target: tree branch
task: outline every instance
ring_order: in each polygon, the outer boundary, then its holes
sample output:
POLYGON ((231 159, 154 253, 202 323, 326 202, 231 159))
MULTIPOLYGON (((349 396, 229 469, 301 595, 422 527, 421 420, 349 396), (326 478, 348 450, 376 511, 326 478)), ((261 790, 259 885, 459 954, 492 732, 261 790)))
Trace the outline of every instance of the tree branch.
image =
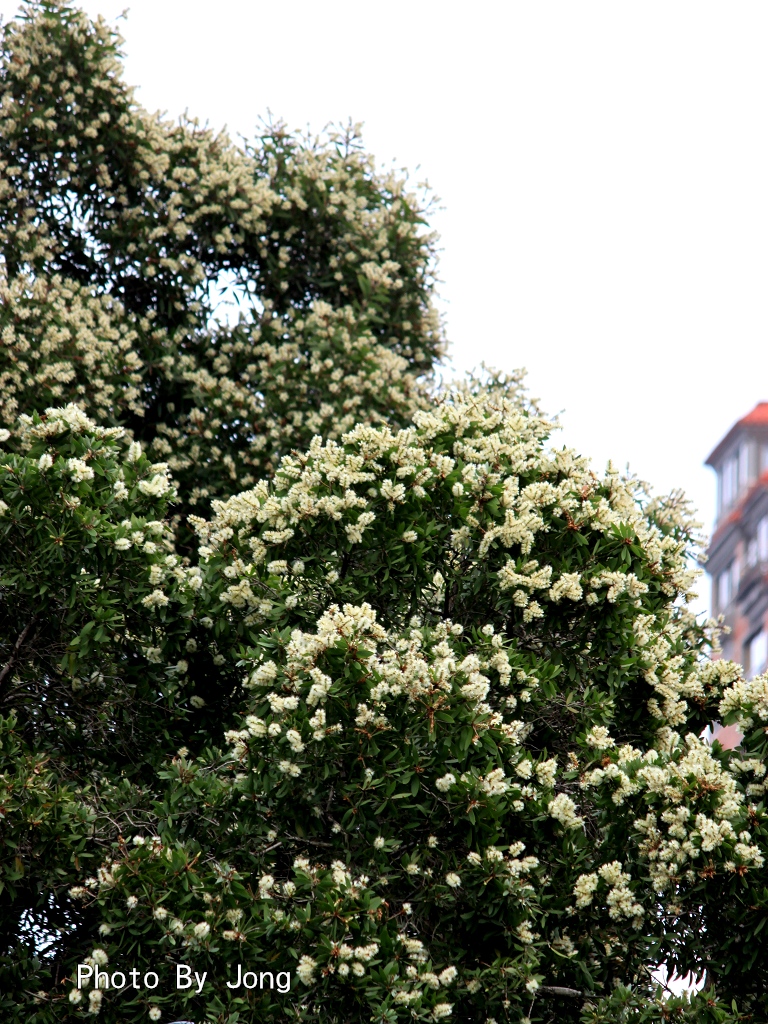
POLYGON ((9 675, 18 658, 19 653, 30 632, 36 624, 38 616, 34 615, 19 635, 15 643, 10 656, 0 671, 0 697, 8 684, 5 681, 9 675))
POLYGON ((562 997, 575 998, 579 998, 583 996, 583 992, 572 988, 558 986, 540 985, 539 992, 562 997))

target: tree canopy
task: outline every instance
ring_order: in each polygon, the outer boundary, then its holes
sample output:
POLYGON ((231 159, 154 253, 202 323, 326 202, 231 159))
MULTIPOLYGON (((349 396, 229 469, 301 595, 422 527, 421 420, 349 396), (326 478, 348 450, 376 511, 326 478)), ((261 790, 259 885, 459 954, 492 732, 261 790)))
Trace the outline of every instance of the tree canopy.
POLYGON ((649 486, 555 445, 552 423, 528 397, 520 375, 487 374, 446 385, 436 375, 446 346, 434 305, 436 241, 427 224, 430 198, 378 169, 354 130, 305 138, 272 123, 242 145, 184 118, 176 124, 142 110, 121 77, 121 41, 112 28, 57 0, 35 0, 1 30, 0 97, 0 1009, 8 1021, 41 1024, 97 1017, 120 1024, 188 1017, 199 1023, 444 1021, 603 1024, 671 1020, 727 1024, 768 1019, 768 962, 759 949, 768 910, 765 809, 768 681, 718 659, 716 629, 689 611, 702 540, 683 496, 654 497, 649 486), (705 991, 689 998, 664 995, 652 972, 660 966, 708 977, 705 991), (736 752, 701 738, 713 718, 738 724, 745 738, 736 752), (239 318, 220 316, 224 291, 237 297, 239 318))

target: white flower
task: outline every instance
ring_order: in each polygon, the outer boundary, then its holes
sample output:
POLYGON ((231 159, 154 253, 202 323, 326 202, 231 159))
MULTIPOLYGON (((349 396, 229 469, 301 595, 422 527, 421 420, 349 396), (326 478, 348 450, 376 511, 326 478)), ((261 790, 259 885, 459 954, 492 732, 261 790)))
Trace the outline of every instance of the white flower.
POLYGON ((96 1015, 100 1012, 103 996, 103 992, 99 989, 94 989, 89 994, 89 1014, 96 1015))
POLYGON ((291 777, 298 777, 301 773, 302 770, 300 766, 288 760, 282 760, 278 762, 278 767, 281 772, 291 777))
POLYGON ((419 538, 416 532, 412 530, 408 530, 402 534, 402 541, 405 543, 411 543, 415 542, 419 538))
POLYGON ((456 979, 458 975, 457 967, 452 966, 448 966, 438 975, 441 985, 447 986, 453 983, 456 979))
POLYGON ((141 458, 142 452, 142 448, 140 442, 132 442, 129 447, 126 457, 126 461, 130 463, 135 463, 141 458))
POLYGON ((383 849, 385 845, 385 839, 381 836, 379 836, 374 839, 373 844, 374 848, 378 850, 383 849))
POLYGON ((169 479, 165 473, 159 473, 154 475, 148 480, 141 480, 138 485, 139 490, 145 495, 153 497, 161 497, 171 490, 172 485, 169 479))
POLYGON ((572 601, 577 601, 582 597, 583 591, 581 586, 579 573, 564 573, 549 590, 549 597, 553 602, 558 603, 564 596, 572 601))
POLYGON ((38 467, 41 472, 44 472, 51 468, 53 464, 53 459, 51 455, 46 452, 40 456, 38 463, 38 467))
POLYGON ((590 905, 593 899, 594 893, 598 885, 598 877, 596 873, 580 875, 573 889, 573 894, 577 897, 575 905, 579 908, 583 908, 590 905))
POLYGON ((579 827, 583 824, 583 820, 576 812, 576 808, 572 799, 565 794, 561 793, 556 796, 548 805, 548 809, 550 816, 561 822, 567 829, 574 829, 579 827))
POLYGON ((200 922, 194 926, 193 932, 196 938, 201 939, 205 939, 210 933, 210 924, 207 922, 200 922))
POLYGON ((70 1002, 74 1004, 79 1004, 82 1000, 82 992, 78 989, 71 989, 68 997, 70 1002))
MULTIPOLYGON (((506 780, 504 770, 500 768, 495 768, 488 775, 480 780, 480 785, 482 790, 490 795, 500 795, 505 793, 509 788, 509 784, 506 780)), ((522 762, 528 764, 531 762, 522 762)))
POLYGON ((376 717, 374 713, 365 703, 357 704, 357 714, 354 722, 359 726, 363 727, 370 722, 376 717))
POLYGON ((94 470, 86 464, 83 460, 75 458, 71 458, 67 460, 67 467, 73 479, 76 483, 94 479, 94 470))
POLYGON ((446 884, 452 888, 457 888, 461 886, 461 878, 457 873, 453 872, 449 872, 445 877, 446 884))
POLYGON ((0 443, 7 441, 11 435, 9 429, 2 428, 0 431, 0 443))
POLYGON ((452 1014, 453 1004, 447 1003, 438 1003, 433 1007, 432 1016, 434 1020, 444 1019, 452 1014))
POLYGON ((312 984, 314 971, 317 965, 315 960, 305 954, 300 959, 296 969, 297 975, 304 985, 308 985, 312 984))
POLYGON ((375 941, 364 946, 360 946, 354 950, 354 956, 359 960, 366 962, 370 961, 378 954, 379 945, 377 941, 375 941))
POLYGON ((437 780, 435 784, 437 789, 443 792, 447 792, 452 786, 456 784, 456 779, 454 775, 449 772, 437 780))
POLYGON ((398 502, 402 502, 405 498, 406 491, 404 484, 397 484, 386 478, 381 485, 381 496, 389 501, 398 502))
POLYGON ((138 903, 138 898, 133 895, 129 895, 126 900, 126 905, 129 911, 134 909, 138 903))
POLYGON ((91 957, 96 965, 103 966, 108 963, 108 956, 105 950, 98 948, 92 951, 91 957))
POLYGON ((604 726, 598 726, 593 727, 586 735, 585 740, 588 745, 600 749, 608 749, 615 746, 615 740, 611 738, 608 729, 604 726))
POLYGON ((557 773, 557 758, 552 758, 538 764, 535 770, 536 776, 540 784, 548 788, 553 788, 557 773))
POLYGON ((248 715, 245 720, 246 727, 251 736, 258 737, 264 737, 267 733, 267 728, 265 722, 255 715, 248 715))
POLYGON ((128 550, 132 545, 131 540, 127 537, 120 537, 115 540, 114 545, 117 550, 122 551, 128 550))
POLYGON ((156 1021, 160 1019, 161 1015, 161 1009, 156 1006, 151 1006, 148 1012, 148 1015, 151 1020, 156 1021))
POLYGON ((304 750, 305 745, 302 741, 300 733, 294 729, 289 729, 284 736, 286 740, 294 751, 298 753, 304 750))

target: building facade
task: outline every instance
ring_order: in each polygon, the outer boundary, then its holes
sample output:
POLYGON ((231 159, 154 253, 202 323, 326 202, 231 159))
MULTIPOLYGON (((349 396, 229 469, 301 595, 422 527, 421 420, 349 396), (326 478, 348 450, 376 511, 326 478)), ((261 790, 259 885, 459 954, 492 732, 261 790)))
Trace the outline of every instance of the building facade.
POLYGON ((722 615, 731 632, 722 638, 724 657, 742 663, 749 678, 768 668, 768 402, 762 402, 734 425, 709 456, 706 463, 717 473, 717 514, 714 532, 709 546, 707 569, 711 578, 711 609, 714 616, 722 615))

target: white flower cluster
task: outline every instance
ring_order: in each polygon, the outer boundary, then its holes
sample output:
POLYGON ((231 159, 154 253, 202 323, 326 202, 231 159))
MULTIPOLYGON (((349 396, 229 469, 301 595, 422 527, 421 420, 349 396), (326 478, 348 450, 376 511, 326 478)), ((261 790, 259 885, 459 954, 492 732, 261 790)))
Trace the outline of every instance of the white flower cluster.
POLYGON ((597 872, 580 875, 572 891, 576 897, 576 908, 583 909, 592 905, 601 880, 609 887, 604 901, 610 917, 615 920, 632 919, 634 927, 638 928, 645 911, 641 904, 636 901, 630 888, 630 875, 622 870, 622 865, 618 860, 601 865, 597 872))
MULTIPOLYGON (((75 435, 88 435, 97 440, 116 439, 123 437, 125 432, 122 428, 116 427, 105 428, 87 416, 78 404, 71 403, 61 406, 47 407, 44 415, 38 419, 28 414, 24 413, 19 416, 15 433, 23 450, 27 449, 40 440, 46 440, 68 431, 75 435)), ((50 468, 50 463, 46 460, 40 465, 41 469, 50 468)))
POLYGON ((142 110, 121 77, 118 39, 104 20, 92 23, 83 12, 42 9, 29 19, 4 24, 4 65, 9 78, 0 109, 0 199, 6 212, 1 236, 8 266, 74 265, 67 238, 76 237, 78 276, 91 267, 92 285, 42 273, 0 279, 0 305, 10 309, 0 348, 0 420, 11 426, 21 409, 71 400, 102 417, 148 413, 147 352, 159 352, 162 378, 186 394, 182 409, 169 402, 167 417, 148 425, 154 458, 170 458, 172 472, 187 476, 192 503, 251 484, 254 474, 273 471, 281 453, 306 443, 315 434, 337 437, 358 422, 406 421, 424 402, 422 377, 444 350, 440 319, 431 302, 436 237, 422 227, 424 199, 407 190, 404 178, 379 170, 360 145, 359 126, 314 141, 290 135, 280 123, 253 147, 242 147, 186 118, 174 123, 142 110), (261 310, 233 329, 205 329, 212 307, 203 294, 220 269, 236 267, 248 278, 244 306, 252 304, 255 285, 261 310), (130 313, 105 291, 102 274, 117 264, 144 288, 141 314, 130 313), (321 264, 313 265, 306 218, 323 237, 321 264), (168 319, 197 334, 198 344, 177 346, 168 319), (61 56, 69 45, 81 55, 75 67, 61 56), (57 186, 51 190, 46 161, 55 161, 57 186), (305 309, 303 297, 317 291, 326 296, 305 309), (37 174, 23 158, 32 146, 37 174), (388 322, 381 328, 382 300, 388 308, 388 322), (59 187, 71 198, 62 204, 59 187), (289 300, 300 294, 300 308, 289 300))
MULTIPOLYGON (((337 442, 314 439, 305 454, 284 457, 273 486, 265 482, 224 502, 215 501, 212 521, 195 520, 203 559, 224 555, 222 600, 239 609, 247 623, 259 624, 270 613, 275 599, 300 607, 308 584, 306 576, 265 577, 269 565, 279 563, 282 549, 311 524, 341 523, 350 542, 357 545, 378 534, 382 501, 414 508, 442 489, 456 502, 455 481, 461 463, 461 499, 467 506, 463 524, 446 540, 448 564, 460 555, 465 573, 468 559, 494 563, 483 568, 500 597, 510 590, 525 623, 545 616, 547 604, 582 603, 587 607, 602 599, 613 605, 624 600, 636 612, 638 645, 642 648, 644 677, 656 692, 648 705, 652 713, 671 726, 687 713, 689 699, 700 699, 707 685, 707 668, 694 658, 682 659, 672 652, 691 622, 684 612, 671 616, 640 613, 649 586, 632 571, 557 572, 544 559, 531 557, 538 538, 549 530, 552 517, 564 518, 574 530, 605 532, 615 528, 631 534, 666 595, 688 598, 696 573, 688 566, 684 541, 653 524, 638 501, 637 485, 610 470, 604 482, 598 481, 585 462, 567 451, 549 452, 543 443, 551 424, 524 411, 519 402, 491 391, 477 394, 457 390, 438 406, 415 414, 412 427, 396 431, 386 426, 357 425, 337 442), (505 549, 519 547, 521 557, 504 556, 505 549), (539 477, 536 482, 521 484, 522 473, 539 477), (491 488, 502 497, 489 504, 491 488), (264 583, 275 597, 265 600, 264 583), (447 452, 444 438, 453 438, 447 452)), ((488 675, 467 662, 464 694, 471 700, 484 701, 488 675)), ((337 551, 322 568, 326 581, 337 580, 342 558, 337 551)), ((436 593, 445 593, 445 570, 435 575, 436 593)), ((399 535, 404 545, 417 539, 416 530, 406 529, 399 535)))
POLYGON ((557 820, 567 829, 573 829, 580 828, 583 824, 583 818, 578 815, 575 803, 566 793, 559 793, 553 800, 549 802, 548 809, 550 816, 557 820))
POLYGON ((703 862, 711 866, 712 853, 720 853, 720 871, 763 866, 764 857, 743 826, 748 814, 743 790, 738 781, 739 771, 753 772, 762 779, 766 769, 758 759, 736 760, 729 766, 714 756, 708 743, 691 733, 683 740, 665 726, 659 731, 657 747, 644 751, 625 745, 614 750, 611 762, 588 773, 581 784, 586 788, 609 786, 613 803, 621 806, 629 801, 639 814, 633 823, 639 837, 638 852, 648 863, 653 886, 659 892, 669 889, 685 876, 692 880, 703 862), (692 789, 707 798, 707 804, 698 803, 698 813, 692 813, 686 797, 692 789))
MULTIPOLYGON (((450 621, 439 622, 426 638, 420 629, 387 632, 379 625, 370 604, 332 606, 319 618, 315 633, 294 629, 285 648, 285 662, 282 666, 269 659, 256 663, 242 680, 245 688, 253 693, 256 704, 269 709, 265 718, 263 710, 245 715, 242 729, 229 730, 226 735, 234 760, 245 760, 250 744, 257 743, 261 754, 283 774, 296 779, 302 772, 303 756, 313 757, 308 745, 324 742, 344 729, 341 722, 333 722, 327 705, 333 694, 334 681, 317 662, 342 639, 365 645, 367 688, 359 693, 353 720, 355 728, 370 734, 390 729, 387 708, 391 702, 411 702, 436 694, 462 704, 468 699, 477 734, 488 729, 499 729, 499 740, 519 748, 532 727, 516 720, 507 721, 503 712, 496 712, 484 701, 491 687, 491 676, 480 672, 497 670, 501 687, 509 685, 509 658, 492 634, 486 632, 477 653, 458 657, 455 647, 463 642, 450 621)), ((537 796, 533 775, 544 790, 553 788, 558 770, 555 757, 538 763, 524 758, 517 770, 526 783, 522 788, 509 781, 503 768, 493 768, 483 775, 458 777, 450 771, 434 780, 435 792, 446 795, 456 785, 475 788, 485 796, 503 796, 513 789, 528 800, 537 796)), ((162 603, 162 592, 154 592, 144 599, 147 604, 162 603)), ((366 771, 364 786, 372 783, 374 771, 366 771)), ((564 806, 562 800, 555 804, 555 814, 564 806)))
POLYGON ((19 276, 9 280, 0 267, 0 304, 6 312, 0 347, 0 422, 12 429, 19 413, 32 407, 42 408, 59 403, 74 393, 78 394, 77 407, 83 415, 87 410, 105 419, 117 408, 142 416, 144 411, 139 399, 142 362, 135 349, 137 336, 121 305, 110 296, 95 295, 80 285, 57 276, 19 276))
POLYGON ((768 674, 758 675, 748 680, 743 679, 739 673, 724 692, 718 708, 722 717, 734 716, 737 727, 745 734, 756 722, 768 722, 768 674))
POLYGON ((590 746, 602 750, 606 750, 615 746, 615 741, 612 739, 608 730, 605 726, 595 726, 590 729, 585 738, 585 742, 590 746))

